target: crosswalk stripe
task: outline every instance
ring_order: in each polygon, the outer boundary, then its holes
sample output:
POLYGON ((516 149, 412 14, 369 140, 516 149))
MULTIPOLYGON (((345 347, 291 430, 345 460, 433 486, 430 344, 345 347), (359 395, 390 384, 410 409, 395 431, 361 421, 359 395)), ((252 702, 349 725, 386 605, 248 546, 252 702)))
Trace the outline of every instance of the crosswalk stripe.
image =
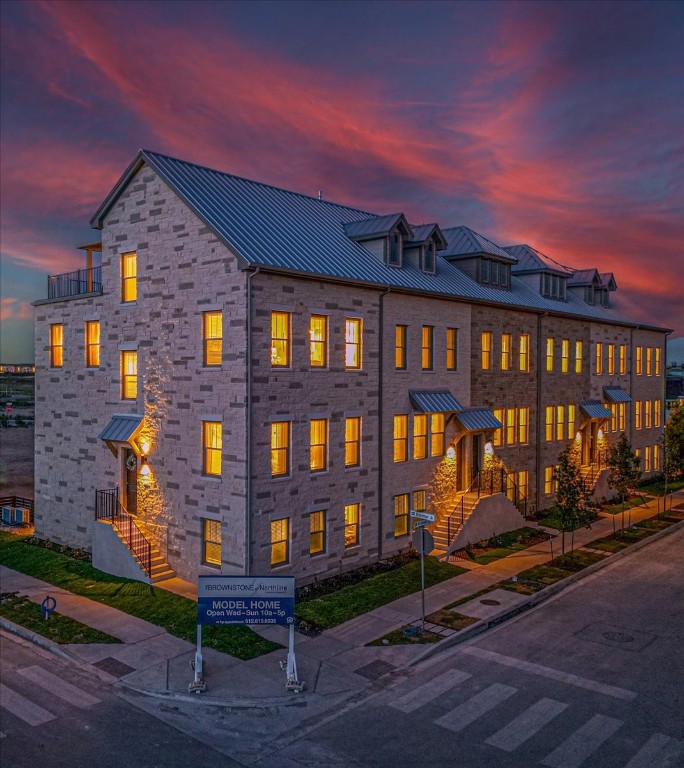
POLYGON ((496 683, 491 685, 480 693, 474 696, 435 721, 436 724, 455 732, 459 732, 515 693, 519 689, 505 685, 496 683))
POLYGON ((55 719, 56 716, 27 699, 3 684, 0 684, 0 706, 30 725, 34 726, 43 724, 55 719))
POLYGON ((526 741, 533 737, 537 732, 567 708, 567 704, 548 698, 542 698, 492 736, 486 740, 487 744, 509 752, 513 751, 526 741))
POLYGON ((622 726, 624 721, 597 714, 576 731, 543 760, 542 764, 551 768, 578 768, 584 761, 622 726))
POLYGON ((59 698, 79 708, 87 708, 100 702, 100 700, 86 692, 38 666, 33 666, 19 670, 19 674, 43 688, 59 698))
POLYGON ((449 670, 437 678, 430 681, 411 691, 393 702, 389 702, 389 706, 405 713, 409 713, 428 703, 455 686, 470 678, 470 674, 457 670, 449 670))
POLYGON ((678 757, 684 752, 684 742, 674 739, 663 734, 654 734, 646 743, 624 768, 674 768, 678 757))

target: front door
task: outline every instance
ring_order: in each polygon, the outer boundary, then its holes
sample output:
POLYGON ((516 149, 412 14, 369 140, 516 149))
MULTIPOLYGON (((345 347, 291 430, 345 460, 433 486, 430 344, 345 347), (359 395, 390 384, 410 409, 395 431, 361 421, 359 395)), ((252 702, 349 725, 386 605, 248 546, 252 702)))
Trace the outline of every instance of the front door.
POLYGON ((472 437, 472 478, 474 479, 479 473, 481 466, 481 436, 475 433, 472 437))
POLYGON ((125 489, 124 498, 125 496, 125 509, 131 514, 137 514, 137 456, 129 447, 124 450, 124 467, 125 489))

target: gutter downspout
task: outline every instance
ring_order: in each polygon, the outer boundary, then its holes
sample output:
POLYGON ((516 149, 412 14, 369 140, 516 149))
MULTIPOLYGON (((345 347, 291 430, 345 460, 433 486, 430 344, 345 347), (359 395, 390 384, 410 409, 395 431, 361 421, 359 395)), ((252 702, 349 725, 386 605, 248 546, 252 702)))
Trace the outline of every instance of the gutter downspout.
POLYGON ((252 353, 252 279, 260 272, 260 267, 256 266, 254 270, 249 273, 246 283, 246 310, 247 318, 246 333, 247 381, 246 404, 246 486, 245 509, 245 575, 249 575, 251 568, 251 532, 252 528, 251 520, 252 484, 251 474, 252 468, 252 353))
POLYGON ((536 381, 537 433, 535 464, 536 480, 536 507, 537 513, 539 512, 543 479, 541 468, 541 457, 542 435, 544 433, 545 421, 545 417, 542 411, 542 379, 543 371, 542 367, 543 357, 542 322, 543 318, 548 313, 538 314, 537 327, 537 370, 536 381))
MULTIPOLYGON (((635 358, 636 352, 634 346, 634 328, 630 328, 630 369, 629 367, 630 395, 634 400, 634 374, 635 358)), ((629 440, 630 446, 632 445, 634 440, 635 418, 635 406, 630 408, 630 418, 629 422, 630 426, 629 431, 629 440)))
POLYGON ((378 481, 377 485, 378 513, 378 560, 382 560, 383 548, 383 450, 384 446, 383 433, 383 407, 384 373, 384 298, 391 290, 391 286, 386 286, 384 292, 380 294, 379 303, 379 322, 378 345, 379 349, 378 394, 378 481))

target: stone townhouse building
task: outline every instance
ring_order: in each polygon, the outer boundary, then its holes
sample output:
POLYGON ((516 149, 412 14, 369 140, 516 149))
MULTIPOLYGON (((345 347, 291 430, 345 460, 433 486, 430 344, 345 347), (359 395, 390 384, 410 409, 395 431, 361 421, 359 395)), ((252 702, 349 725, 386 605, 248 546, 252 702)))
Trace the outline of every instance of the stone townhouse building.
POLYGON ((92 550, 95 565, 111 572, 156 582, 175 573, 192 580, 202 573, 295 575, 303 582, 353 568, 409 547, 413 510, 433 512, 436 547, 440 553, 522 524, 522 514, 553 505, 557 455, 574 441, 580 444, 583 476, 598 497, 606 494, 605 449, 623 431, 640 453, 645 474, 661 469, 665 329, 641 323, 618 291, 614 275, 563 266, 525 244, 503 248, 468 228, 411 223, 404 214, 378 215, 232 176, 148 151, 141 150, 90 221, 102 239, 86 246, 86 269, 48 278, 48 298, 36 301, 36 379, 35 518, 37 535, 92 550))

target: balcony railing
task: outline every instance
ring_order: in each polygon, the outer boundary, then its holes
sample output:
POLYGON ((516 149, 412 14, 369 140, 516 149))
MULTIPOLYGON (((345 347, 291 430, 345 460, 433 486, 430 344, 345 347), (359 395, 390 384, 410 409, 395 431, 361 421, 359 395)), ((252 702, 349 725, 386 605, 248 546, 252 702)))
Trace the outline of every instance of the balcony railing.
POLYGON ((48 276, 48 299, 55 299, 71 297, 94 292, 98 293, 102 293, 102 287, 101 266, 97 266, 89 269, 83 269, 58 275, 52 275, 48 276))

